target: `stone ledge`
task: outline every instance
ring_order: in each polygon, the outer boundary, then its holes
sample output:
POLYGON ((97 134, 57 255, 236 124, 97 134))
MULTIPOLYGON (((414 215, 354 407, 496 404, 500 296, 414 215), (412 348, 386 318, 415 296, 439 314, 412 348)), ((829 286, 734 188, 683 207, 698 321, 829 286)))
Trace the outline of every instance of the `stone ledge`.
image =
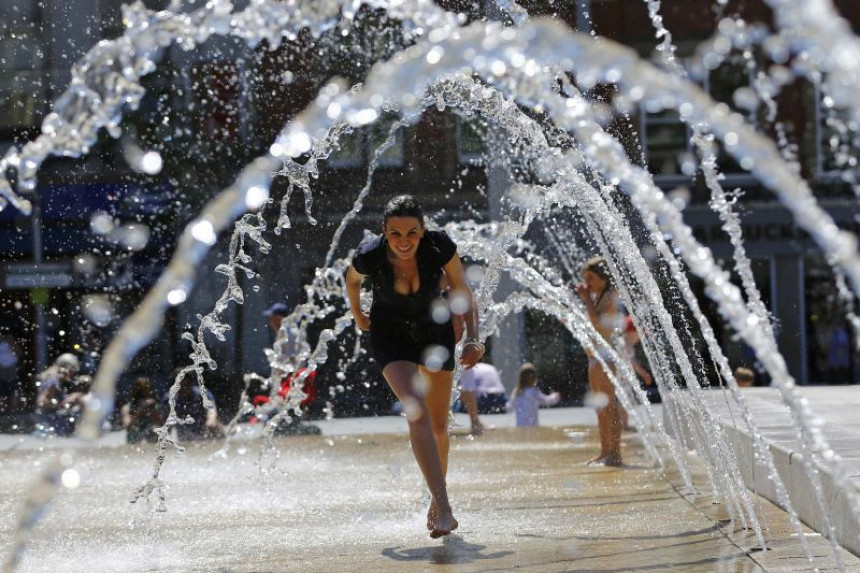
MULTIPOLYGON (((801 521, 816 531, 824 533, 825 528, 824 515, 812 492, 811 482, 804 467, 801 443, 793 426, 789 410, 783 403, 777 390, 770 388, 742 389, 745 403, 773 458, 775 467, 788 493, 789 498, 801 521)), ((860 407, 860 387, 850 386, 800 388, 802 396, 808 400, 810 409, 821 421, 825 439, 836 454, 842 458, 841 466, 846 473, 851 488, 860 493, 860 416, 856 415, 860 407)), ((777 496, 773 481, 764 462, 756 459, 752 436, 739 415, 737 405, 724 397, 722 389, 705 392, 711 413, 716 416, 738 461, 742 478, 749 489, 786 510, 777 496)), ((827 469, 819 469, 826 514, 830 516, 839 544, 855 554, 860 556, 860 525, 850 511, 850 500, 845 490, 836 487, 836 477, 827 469)), ((689 436, 683 434, 680 438, 683 443, 690 443, 689 436)))

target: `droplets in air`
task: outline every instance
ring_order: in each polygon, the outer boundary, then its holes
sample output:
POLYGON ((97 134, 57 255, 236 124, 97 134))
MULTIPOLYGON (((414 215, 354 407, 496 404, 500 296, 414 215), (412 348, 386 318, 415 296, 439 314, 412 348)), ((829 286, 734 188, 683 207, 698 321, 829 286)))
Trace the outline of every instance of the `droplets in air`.
POLYGON ((106 212, 99 211, 94 213, 90 220, 90 227, 93 233, 100 235, 107 235, 114 229, 115 223, 114 218, 106 212))
POLYGON ((609 404, 609 398, 607 393, 590 391, 585 394, 583 403, 587 407, 592 408, 597 410, 601 410, 609 404))
POLYGON ((143 250, 149 241, 151 233, 148 226, 138 223, 128 223, 116 227, 111 234, 113 240, 127 249, 131 251, 138 251, 143 250))
POLYGON ((114 317, 114 308, 108 296, 101 294, 85 296, 82 302, 82 309, 85 316, 95 325, 101 327, 106 327, 111 323, 114 317))
POLYGON ((440 345, 430 345, 424 349, 423 353, 422 360, 428 370, 432 372, 437 372, 441 370, 450 356, 448 349, 440 345))
POLYGON ((213 224, 207 220, 201 220, 192 223, 191 234, 195 239, 207 245, 214 245, 217 239, 217 238, 213 224))

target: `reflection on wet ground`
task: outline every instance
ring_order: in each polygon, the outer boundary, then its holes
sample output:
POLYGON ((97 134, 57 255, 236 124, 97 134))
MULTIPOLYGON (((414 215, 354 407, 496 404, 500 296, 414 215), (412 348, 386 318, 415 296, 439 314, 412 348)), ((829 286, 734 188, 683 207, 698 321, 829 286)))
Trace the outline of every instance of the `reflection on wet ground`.
MULTIPOLYGON (((128 501, 136 486, 146 479, 154 461, 151 449, 120 445, 78 451, 79 488, 64 490, 37 531, 20 570, 28 571, 369 571, 444 570, 459 571, 788 571, 810 569, 784 513, 762 499, 758 502, 772 551, 760 552, 753 534, 729 523, 724 509, 703 486, 696 496, 684 498, 677 474, 652 468, 634 434, 625 434, 626 467, 618 469, 585 466, 597 447, 592 427, 522 429, 498 428, 477 439, 460 433, 452 437, 449 486, 460 529, 446 539, 431 540, 424 526, 425 494, 405 433, 295 437, 276 440, 277 452, 262 451, 259 442, 245 442, 234 446, 228 458, 214 457, 218 444, 191 444, 186 455, 168 461, 164 475, 169 485, 167 513, 155 513, 144 504, 132 505, 128 501)), ((7 551, 21 497, 48 454, 31 441, 0 452, 0 536, 7 551)), ((831 566, 827 543, 817 534, 808 535, 823 570, 831 566)), ((860 570, 860 559, 845 553, 848 570, 860 570)))

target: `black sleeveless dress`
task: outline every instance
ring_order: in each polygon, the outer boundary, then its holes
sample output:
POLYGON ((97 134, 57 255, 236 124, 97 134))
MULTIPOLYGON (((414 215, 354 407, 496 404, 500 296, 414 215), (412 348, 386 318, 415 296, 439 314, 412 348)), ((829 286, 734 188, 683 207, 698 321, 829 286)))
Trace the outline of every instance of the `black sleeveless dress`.
POLYGON ((372 355, 382 369, 392 361, 402 360, 424 365, 433 370, 454 370, 454 331, 450 319, 440 323, 435 322, 431 313, 434 302, 445 297, 439 285, 444 265, 448 263, 456 252, 456 245, 443 230, 426 230, 417 248, 416 259, 420 286, 417 292, 406 295, 394 291, 395 274, 387 254, 387 241, 384 236, 376 236, 362 242, 356 250, 352 263, 356 271, 369 277, 372 282, 373 301, 370 314, 370 336, 372 355))

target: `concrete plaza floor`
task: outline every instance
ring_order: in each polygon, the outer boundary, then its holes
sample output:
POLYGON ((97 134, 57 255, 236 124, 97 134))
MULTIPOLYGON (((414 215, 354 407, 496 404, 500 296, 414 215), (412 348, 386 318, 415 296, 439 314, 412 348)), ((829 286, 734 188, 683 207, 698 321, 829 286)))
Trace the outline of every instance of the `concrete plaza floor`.
MULTIPOLYGON (((703 486, 696 495, 687 495, 676 471, 652 468, 635 433, 624 434, 624 468, 589 467, 585 462, 597 450, 593 412, 581 409, 557 409, 542 412, 543 428, 511 429, 508 416, 486 417, 497 428, 476 439, 457 428, 452 438, 449 489, 461 528, 443 540, 431 540, 424 526, 424 492, 401 418, 324 422, 322 436, 277 438, 274 451, 253 440, 235 442, 226 457, 215 455, 219 444, 192 444, 184 457, 168 457, 163 475, 169 486, 166 514, 152 511, 154 505, 128 503, 133 491, 149 477, 155 456, 151 448, 123 445, 121 433, 107 436, 97 446, 74 449, 81 487, 62 490, 52 509, 38 527, 19 570, 24 571, 202 571, 243 572, 286 571, 703 571, 812 571, 784 512, 762 499, 757 500, 770 550, 760 551, 754 534, 726 521, 725 507, 715 503, 701 475, 696 479, 703 486)), ((75 442, 37 439, 29 436, 1 436, 0 447, 0 552, 7 555, 21 500, 51 451, 75 442)), ((810 531, 806 537, 816 557, 813 565, 823 571, 834 569, 829 546, 821 536, 810 531)), ((860 571, 860 559, 843 551, 847 571, 860 571)))

